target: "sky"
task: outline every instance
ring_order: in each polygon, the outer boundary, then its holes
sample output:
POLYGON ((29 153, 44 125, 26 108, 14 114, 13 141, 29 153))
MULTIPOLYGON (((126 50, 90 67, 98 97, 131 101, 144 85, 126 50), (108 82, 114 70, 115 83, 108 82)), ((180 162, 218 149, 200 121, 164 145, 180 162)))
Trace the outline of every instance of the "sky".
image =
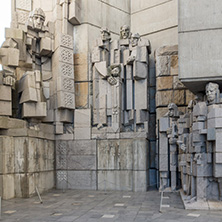
POLYGON ((5 39, 5 27, 10 27, 11 17, 11 0, 0 0, 0 46, 1 46, 5 39))

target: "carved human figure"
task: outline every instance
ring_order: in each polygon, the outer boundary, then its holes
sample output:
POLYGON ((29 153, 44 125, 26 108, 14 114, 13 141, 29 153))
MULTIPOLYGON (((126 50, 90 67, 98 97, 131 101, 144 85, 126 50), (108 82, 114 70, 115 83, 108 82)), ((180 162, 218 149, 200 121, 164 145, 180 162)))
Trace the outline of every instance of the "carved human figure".
MULTIPOLYGON (((60 39, 58 46, 56 49, 59 54, 60 52, 60 61, 58 61, 58 56, 52 58, 54 51, 53 42, 54 44, 54 34, 51 28, 53 24, 49 21, 46 26, 44 23, 46 19, 45 13, 41 8, 37 8, 30 13, 26 26, 19 29, 10 28, 5 42, 0 50, 0 55, 3 68, 3 82, 6 86, 11 84, 13 75, 17 77, 18 85, 19 100, 15 99, 19 104, 16 104, 17 111, 15 117, 24 118, 37 122, 41 121, 48 122, 55 122, 54 113, 55 108, 51 101, 53 98, 56 102, 58 109, 62 108, 66 113, 70 113, 69 118, 63 118, 65 123, 72 123, 72 113, 69 111, 74 109, 74 74, 72 66, 74 62, 72 58, 73 54, 72 49, 73 49, 72 36, 64 34, 58 34, 56 38, 60 39), (52 96, 50 89, 51 82, 57 83, 57 90, 52 96), (65 43, 65 47, 60 46, 65 43), (65 63, 61 62, 66 59, 65 63), (57 66, 52 66, 53 63, 57 66), (67 71, 69 73, 62 73, 67 71), (59 74, 56 73, 60 70, 59 74)), ((59 109, 57 112, 57 121, 59 122, 62 118, 58 117, 59 109)), ((59 133, 63 133, 62 129, 59 133)))
POLYGON ((220 92, 219 91, 219 85, 216 83, 209 82, 206 86, 206 93, 208 104, 212 104, 220 102, 219 101, 220 92))

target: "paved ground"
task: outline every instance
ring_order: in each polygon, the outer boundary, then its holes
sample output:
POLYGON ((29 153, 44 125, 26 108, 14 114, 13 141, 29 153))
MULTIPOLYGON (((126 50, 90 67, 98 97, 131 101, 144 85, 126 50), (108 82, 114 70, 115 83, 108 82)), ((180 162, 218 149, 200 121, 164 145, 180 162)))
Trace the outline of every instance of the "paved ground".
POLYGON ((196 221, 201 222, 222 222, 222 211, 187 211, 183 209, 183 206, 178 193, 165 193, 164 195, 162 212, 159 212, 160 202, 160 193, 156 191, 134 193, 130 192, 113 192, 85 191, 79 190, 62 192, 57 190, 54 190, 42 196, 43 204, 39 203, 38 197, 34 197, 29 199, 15 199, 6 201, 2 201, 2 221, 9 222, 14 222, 18 221, 27 222, 79 222, 111 222, 115 221, 122 222, 130 222, 134 221, 139 222, 188 222, 192 222, 196 221))

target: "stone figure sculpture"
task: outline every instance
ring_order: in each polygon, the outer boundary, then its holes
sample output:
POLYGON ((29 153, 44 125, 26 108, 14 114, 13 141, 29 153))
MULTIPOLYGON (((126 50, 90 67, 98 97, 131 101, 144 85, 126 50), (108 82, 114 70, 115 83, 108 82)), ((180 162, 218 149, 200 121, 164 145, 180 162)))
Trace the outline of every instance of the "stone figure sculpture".
POLYGON ((45 23, 46 17, 44 12, 41 8, 37 8, 30 13, 26 26, 22 29, 18 29, 12 28, 6 29, 6 40, 3 44, 0 50, 0 56, 3 67, 2 84, 7 85, 14 86, 14 82, 18 81, 16 90, 19 94, 19 99, 15 98, 13 106, 15 110, 14 117, 25 118, 31 121, 55 123, 55 130, 56 134, 63 134, 63 123, 73 123, 73 111, 75 107, 74 88, 73 52, 73 41, 72 37, 64 33, 55 35, 52 22, 45 23))
POLYGON ((92 54, 93 76, 93 124, 99 129, 108 126, 111 132, 128 131, 147 131, 148 117, 147 81, 148 77, 148 60, 151 50, 149 41, 141 38, 139 34, 131 34, 129 26, 123 25, 120 29, 120 39, 111 41, 110 33, 108 29, 104 28, 101 29, 101 38, 96 41, 96 45, 92 54))

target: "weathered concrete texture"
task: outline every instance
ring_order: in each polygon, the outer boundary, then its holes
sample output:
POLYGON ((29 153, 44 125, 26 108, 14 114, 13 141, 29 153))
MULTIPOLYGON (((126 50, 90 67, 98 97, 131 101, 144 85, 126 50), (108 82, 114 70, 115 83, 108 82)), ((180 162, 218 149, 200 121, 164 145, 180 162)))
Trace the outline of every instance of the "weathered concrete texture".
POLYGON ((18 137, 0 136, 0 154, 1 159, 0 164, 0 185, 1 195, 4 199, 8 199, 16 197, 29 197, 36 193, 36 186, 40 193, 53 188, 55 184, 54 179, 54 142, 52 141, 35 138, 27 137, 18 137))
POLYGON ((177 1, 175 0, 167 2, 163 2, 166 4, 158 4, 156 1, 155 4, 151 4, 155 2, 146 2, 146 0, 144 0, 139 2, 139 5, 136 1, 135 4, 132 0, 131 6, 132 4, 132 9, 131 22, 133 32, 135 30, 143 35, 146 34, 156 32, 164 29, 173 27, 177 26, 178 22, 177 17, 177 1), (149 25, 147 27, 147 21, 149 21, 149 25), (163 13, 158 13, 161 11, 163 13))
POLYGON ((148 174, 147 172, 148 166, 147 151, 148 147, 146 139, 122 139, 118 140, 97 140, 98 148, 98 190, 109 189, 123 190, 144 191, 147 189, 148 174))
POLYGON ((186 1, 179 1, 179 58, 180 56, 179 66, 180 68, 179 77, 182 81, 191 91, 196 92, 204 91, 204 87, 208 81, 213 81, 222 84, 220 65, 221 67, 221 51, 217 45, 220 45, 221 25, 221 15, 219 9, 221 5, 217 0, 213 0, 209 6, 208 2, 205 0, 203 1, 199 0, 194 2, 190 0, 186 1), (197 6, 201 4, 201 10, 199 10, 197 6))

